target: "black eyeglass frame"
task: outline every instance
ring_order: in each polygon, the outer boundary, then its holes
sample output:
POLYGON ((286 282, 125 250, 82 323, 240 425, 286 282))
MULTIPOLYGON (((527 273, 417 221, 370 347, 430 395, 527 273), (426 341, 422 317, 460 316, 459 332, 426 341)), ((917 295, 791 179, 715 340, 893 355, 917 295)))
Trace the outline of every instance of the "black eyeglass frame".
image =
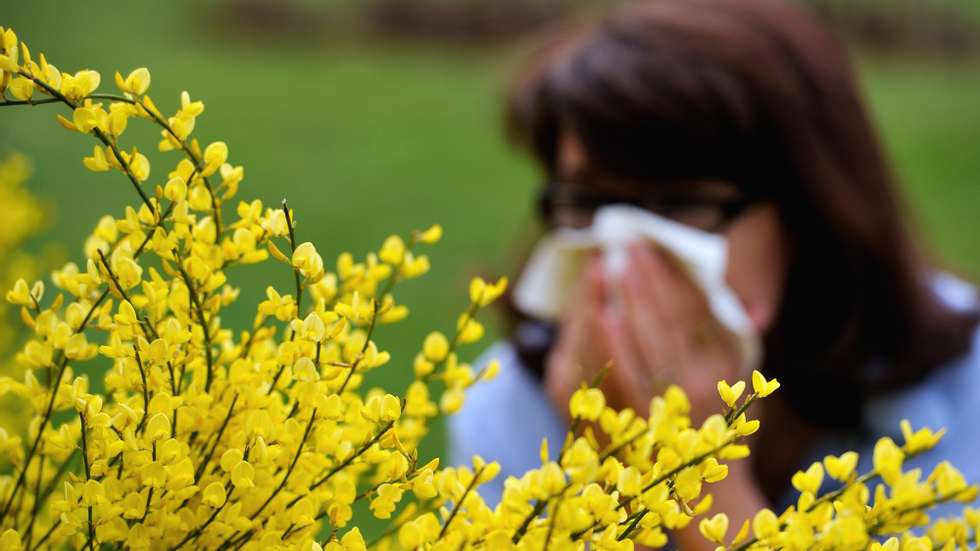
POLYGON ((714 233, 722 233, 736 219, 748 209, 763 201, 758 197, 742 193, 732 197, 716 198, 685 196, 681 193, 666 194, 658 193, 651 193, 636 195, 627 195, 603 192, 559 181, 548 180, 540 189, 537 199, 538 215, 546 222, 552 223, 556 205, 562 204, 586 212, 593 212, 603 206, 614 204, 629 204, 646 209, 667 218, 672 218, 669 212, 695 208, 717 208, 720 216, 718 223, 702 230, 714 233))

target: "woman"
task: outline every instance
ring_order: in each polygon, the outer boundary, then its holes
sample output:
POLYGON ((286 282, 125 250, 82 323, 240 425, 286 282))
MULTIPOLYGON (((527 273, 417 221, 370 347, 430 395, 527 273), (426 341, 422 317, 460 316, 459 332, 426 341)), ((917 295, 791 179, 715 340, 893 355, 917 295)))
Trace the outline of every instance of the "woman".
MULTIPOLYGON (((775 0, 651 0, 619 9, 600 21, 572 30, 542 52, 517 79, 508 104, 511 134, 534 156, 549 182, 542 192, 542 219, 549 228, 588 225, 596 206, 624 202, 727 239, 729 254, 725 276, 763 342, 763 372, 782 381, 782 388, 757 411, 764 427, 753 444, 753 460, 735 464, 721 488, 714 489, 715 509, 727 512, 736 527, 762 506, 781 507, 794 498, 787 485, 792 473, 829 453, 856 448, 867 466, 875 438, 896 432, 903 417, 918 426, 949 429, 943 444, 933 453, 915 460, 926 467, 948 458, 975 482, 980 478, 980 451, 973 444, 980 412, 980 342, 976 293, 972 287, 932 267, 910 234, 894 178, 868 116, 843 49, 813 19, 794 6, 775 0)), ((741 367, 734 345, 719 332, 702 295, 664 252, 639 244, 631 249, 629 269, 623 277, 608 277, 594 260, 578 284, 569 314, 551 328, 518 312, 511 338, 486 354, 503 362, 501 379, 475 389, 451 427, 455 457, 464 462, 473 452, 501 459, 505 474, 518 475, 535 464, 540 438, 561 443, 568 398, 587 371, 612 360, 614 366, 603 385, 612 405, 646 412, 651 395, 670 381, 687 390, 695 419, 721 410, 714 382, 737 377, 741 367), (621 296, 624 308, 611 307, 611 296, 621 296)), ((698 549, 707 545, 695 531, 673 535, 683 549, 698 549)))

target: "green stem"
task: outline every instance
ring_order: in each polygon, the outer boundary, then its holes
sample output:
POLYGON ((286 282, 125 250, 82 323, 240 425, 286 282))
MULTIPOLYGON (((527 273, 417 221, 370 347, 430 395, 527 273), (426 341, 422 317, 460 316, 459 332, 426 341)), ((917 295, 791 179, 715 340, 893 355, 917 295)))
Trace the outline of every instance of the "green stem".
POLYGON ((487 466, 483 466, 475 472, 473 478, 467 486, 464 492, 460 498, 455 504, 440 532, 437 539, 441 539, 445 535, 449 528, 449 527, 461 509, 467 497, 479 483, 479 478, 487 466))
POLYGON ((134 348, 135 359, 141 376, 142 388, 144 411, 135 431, 137 434, 141 434, 148 416, 148 405, 149 401, 148 386, 145 369, 142 362, 138 347, 134 345, 133 350, 134 348))
POLYGON ((211 343, 210 329, 204 315, 204 311, 191 278, 184 268, 180 256, 175 248, 173 252, 176 262, 177 268, 188 289, 188 293, 194 310, 203 333, 203 347, 205 351, 206 367, 206 379, 204 391, 209 392, 213 380, 214 370, 211 343))
MULTIPOLYGON (((84 469, 87 481, 91 479, 91 473, 88 455, 86 421, 84 413, 79 411, 80 426, 82 450, 81 449, 84 469)), ((95 537, 93 519, 92 505, 89 505, 87 509, 88 523, 88 538, 85 547, 92 549, 95 537)))
POLYGON ((640 514, 636 514, 631 523, 624 531, 624 532, 617 537, 617 541, 622 541, 626 539, 631 535, 638 525, 641 520, 649 513, 649 510, 643 510, 640 514))
MULTIPOLYGON (((394 425, 394 421, 389 421, 383 425, 375 435, 361 446, 357 451, 342 462, 331 469, 325 475, 315 482, 309 487, 309 491, 311 492, 326 482, 335 475, 353 462, 357 458, 365 453, 372 446, 381 439, 381 438, 394 425)), ((303 496, 297 496, 287 504, 286 509, 288 509, 301 499, 303 496)))
POLYGON ((300 456, 308 438, 315 421, 317 411, 314 407, 310 420, 307 425, 300 443, 285 475, 277 487, 256 511, 251 514, 251 518, 256 518, 265 508, 282 490, 285 486, 290 476, 294 470, 300 456))
POLYGON ((209 517, 202 525, 188 533, 171 551, 176 551, 186 544, 191 542, 201 535, 230 501, 231 495, 234 491, 230 482, 225 484, 225 492, 228 494, 225 500, 218 508, 217 506, 209 517))
POLYGON ((47 99, 31 100, 18 100, 6 101, 0 102, 0 107, 5 106, 39 105, 51 103, 58 103, 62 101, 58 98, 45 98, 47 99))
MULTIPOLYGON (((282 209, 286 220, 288 231, 290 248, 290 252, 294 253, 296 249, 296 244, 293 221, 291 215, 286 199, 282 200, 282 209)), ((301 274, 297 268, 292 267, 294 278, 296 297, 296 312, 297 318, 301 318, 302 314, 302 307, 303 290, 301 282, 301 274)))
POLYGON ((198 467, 198 468, 195 474, 195 483, 199 482, 201 477, 217 448, 221 438, 229 423, 233 415, 234 408, 237 402, 239 395, 236 393, 233 398, 226 415, 220 427, 213 444, 198 467))

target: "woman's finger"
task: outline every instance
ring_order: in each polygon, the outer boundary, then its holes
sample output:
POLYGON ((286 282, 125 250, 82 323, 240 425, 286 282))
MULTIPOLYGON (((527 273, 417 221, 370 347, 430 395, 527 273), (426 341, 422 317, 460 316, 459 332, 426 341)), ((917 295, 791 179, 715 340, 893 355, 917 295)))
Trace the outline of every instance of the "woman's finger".
POLYGON ((676 369, 679 361, 675 345, 662 317, 659 313, 659 307, 647 284, 642 280, 640 275, 632 271, 622 278, 621 288, 624 323, 622 330, 624 336, 631 344, 642 361, 643 369, 641 375, 651 390, 660 390, 673 380, 672 372, 676 369))
POLYGON ((675 353, 681 356, 689 354, 693 346, 697 345, 703 332, 713 328, 716 324, 702 292, 680 266, 663 252, 647 246, 633 246, 630 251, 631 264, 637 281, 653 296, 658 308, 658 314, 665 332, 675 348, 675 353))
POLYGON ((601 307, 602 286, 597 259, 590 259, 587 264, 571 298, 571 305, 560 326, 557 342, 548 356, 545 367, 545 389, 552 401, 559 410, 567 414, 568 399, 583 381, 591 379, 598 368, 608 360, 608 353, 603 353, 596 343, 598 339, 596 320, 601 307))
POLYGON ((602 387, 612 406, 620 408, 631 407, 640 414, 645 415, 655 390, 645 361, 629 336, 629 328, 622 311, 607 307, 603 311, 599 319, 603 342, 612 355, 610 369, 604 378, 602 387))

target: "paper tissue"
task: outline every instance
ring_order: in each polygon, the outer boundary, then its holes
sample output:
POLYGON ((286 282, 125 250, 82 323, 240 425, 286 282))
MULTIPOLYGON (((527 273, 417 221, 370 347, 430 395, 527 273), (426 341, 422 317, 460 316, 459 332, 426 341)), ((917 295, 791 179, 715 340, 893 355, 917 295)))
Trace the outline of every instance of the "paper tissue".
POLYGON ((525 313, 543 320, 558 321, 566 309, 575 284, 591 251, 601 249, 604 271, 613 276, 621 275, 628 267, 628 246, 633 243, 647 241, 658 245, 675 258, 704 295, 711 312, 719 323, 736 337, 746 372, 758 366, 761 352, 760 340, 738 297, 726 284, 727 243, 722 236, 692 228, 630 205, 609 205, 597 209, 591 227, 581 229, 562 228, 542 238, 535 248, 514 289, 515 305, 525 313))

